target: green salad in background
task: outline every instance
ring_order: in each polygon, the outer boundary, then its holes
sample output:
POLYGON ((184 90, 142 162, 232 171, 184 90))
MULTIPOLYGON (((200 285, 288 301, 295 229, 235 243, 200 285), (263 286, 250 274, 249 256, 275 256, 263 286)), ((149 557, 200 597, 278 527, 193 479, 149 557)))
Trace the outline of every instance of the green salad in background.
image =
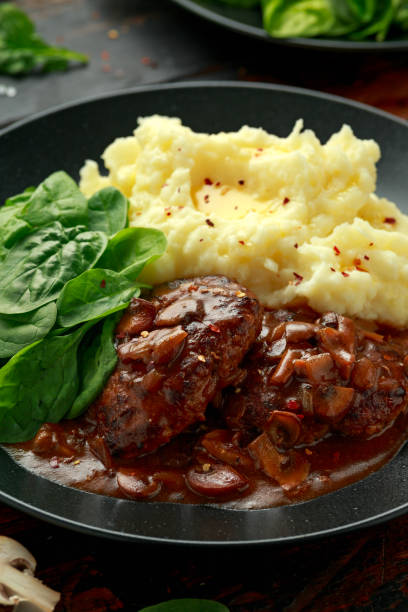
POLYGON ((52 174, 38 186, 8 199, 0 209, 0 367, 0 442, 22 442, 33 438, 42 424, 80 416, 100 393, 117 360, 113 339, 116 323, 132 298, 138 296, 143 285, 136 280, 144 266, 158 258, 166 249, 166 239, 163 233, 155 229, 127 227, 128 201, 116 188, 106 187, 87 200, 72 179, 63 171, 52 174))
POLYGON ((408 31, 408 0, 217 0, 226 4, 248 8, 259 6, 262 11, 264 28, 271 36, 279 38, 296 37, 315 37, 342 38, 356 41, 369 40, 384 41, 392 29, 400 35, 408 31))

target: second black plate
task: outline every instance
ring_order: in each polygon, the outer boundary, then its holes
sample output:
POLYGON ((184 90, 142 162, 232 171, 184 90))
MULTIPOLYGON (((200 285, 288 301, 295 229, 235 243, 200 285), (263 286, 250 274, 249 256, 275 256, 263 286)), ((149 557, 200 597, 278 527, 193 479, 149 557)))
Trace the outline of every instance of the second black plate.
POLYGON ((328 50, 350 52, 363 51, 361 52, 395 51, 408 50, 408 38, 390 39, 383 42, 369 41, 363 41, 359 42, 337 39, 313 38, 274 38, 267 34, 262 25, 261 12, 259 8, 252 9, 232 6, 213 0, 172 0, 173 2, 199 16, 231 30, 272 43, 319 50, 328 50))

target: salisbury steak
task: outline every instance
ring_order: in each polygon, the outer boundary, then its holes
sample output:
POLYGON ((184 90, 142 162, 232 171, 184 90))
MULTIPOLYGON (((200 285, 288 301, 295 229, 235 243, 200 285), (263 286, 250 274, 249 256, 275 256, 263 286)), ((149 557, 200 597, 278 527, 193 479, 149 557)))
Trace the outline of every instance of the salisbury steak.
POLYGON ((98 424, 98 430, 105 440, 111 453, 119 453, 127 457, 138 456, 155 450, 193 423, 204 420, 207 406, 221 389, 242 379, 245 375, 238 366, 261 329, 262 309, 255 297, 250 291, 224 277, 209 276, 174 282, 156 291, 151 301, 135 298, 116 329, 119 362, 101 396, 93 408, 98 424))

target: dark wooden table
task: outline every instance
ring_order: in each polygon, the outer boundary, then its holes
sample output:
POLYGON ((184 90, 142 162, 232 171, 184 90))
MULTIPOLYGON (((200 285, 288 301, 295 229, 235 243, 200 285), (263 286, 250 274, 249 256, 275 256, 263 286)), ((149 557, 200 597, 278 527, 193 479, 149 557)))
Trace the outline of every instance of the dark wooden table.
MULTIPOLYGON (((0 533, 14 537, 27 546, 39 561, 39 578, 63 594, 58 610, 100 612, 108 610, 135 610, 169 598, 200 597, 220 600, 235 612, 326 612, 355 611, 378 612, 392 610, 404 612, 408 610, 408 520, 403 518, 360 532, 297 546, 240 550, 220 550, 122 544, 88 537, 57 528, 0 505, 0 533)), ((263 44, 233 34, 201 21, 164 0, 19 0, 18 4, 28 11, 47 40, 88 53, 91 59, 90 66, 63 73, 13 79, 0 76, 0 84, 14 88, 15 97, 0 96, 0 124, 4 125, 54 105, 92 95, 149 83, 189 79, 231 79, 276 82, 311 88, 343 95, 408 118, 408 55, 400 53, 376 56, 307 52, 263 44)))

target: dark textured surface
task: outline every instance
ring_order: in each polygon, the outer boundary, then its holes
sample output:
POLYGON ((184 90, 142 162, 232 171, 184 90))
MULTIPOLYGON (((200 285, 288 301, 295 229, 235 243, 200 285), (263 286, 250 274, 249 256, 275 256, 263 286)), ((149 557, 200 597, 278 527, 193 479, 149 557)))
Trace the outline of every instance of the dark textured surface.
MULTIPOLYGON (((234 612, 375 612, 408 610, 408 552, 407 519, 402 517, 367 530, 295 546, 267 547, 244 551, 146 546, 97 539, 52 526, 1 504, 0 509, 0 532, 18 539, 34 553, 39 563, 39 575, 47 584, 64 593, 58 611, 95 612, 113 610, 132 610, 173 597, 208 597, 222 601, 234 612)), ((335 54, 298 52, 281 47, 263 45, 215 27, 162 0, 20 0, 18 4, 29 11, 44 36, 50 41, 89 53, 91 60, 90 66, 61 74, 14 79, 0 76, 0 83, 16 87, 17 95, 13 98, 0 97, 0 123, 4 124, 55 105, 91 95, 154 82, 192 78, 233 79, 276 82, 319 89, 365 102, 403 117, 408 117, 408 56, 402 53, 391 56, 340 56, 335 54), (107 33, 112 29, 117 29, 118 37, 112 40, 107 33)), ((50 149, 35 135, 36 157, 22 137, 12 144, 26 155, 32 179, 41 179, 42 159, 50 156, 50 149)), ((76 132, 70 142, 80 158, 88 152, 96 154, 118 128, 110 116, 103 117, 104 130, 112 122, 112 133, 100 134, 90 145, 76 132)), ((408 180, 399 157, 394 176, 381 190, 396 189, 404 204, 406 190, 400 179, 408 180)), ((28 176, 19 167, 12 169, 12 185, 26 185, 28 176)), ((234 118, 230 108, 223 108, 217 115, 214 127, 234 118)), ((51 151, 59 164, 72 158, 55 145, 51 151)), ((133 125, 133 114, 127 112, 123 118, 123 134, 133 125)), ((44 132, 54 134, 55 125, 43 123, 44 132)), ((398 491, 398 485, 390 484, 390 495, 398 491)), ((84 504, 81 511, 86 519, 90 511, 84 504)), ((188 117, 194 125, 195 114, 192 108, 188 117)), ((80 161, 70 167, 77 172, 80 161)), ((406 139, 399 143, 404 151, 406 139)), ((380 168, 380 182, 384 175, 380 168)))

